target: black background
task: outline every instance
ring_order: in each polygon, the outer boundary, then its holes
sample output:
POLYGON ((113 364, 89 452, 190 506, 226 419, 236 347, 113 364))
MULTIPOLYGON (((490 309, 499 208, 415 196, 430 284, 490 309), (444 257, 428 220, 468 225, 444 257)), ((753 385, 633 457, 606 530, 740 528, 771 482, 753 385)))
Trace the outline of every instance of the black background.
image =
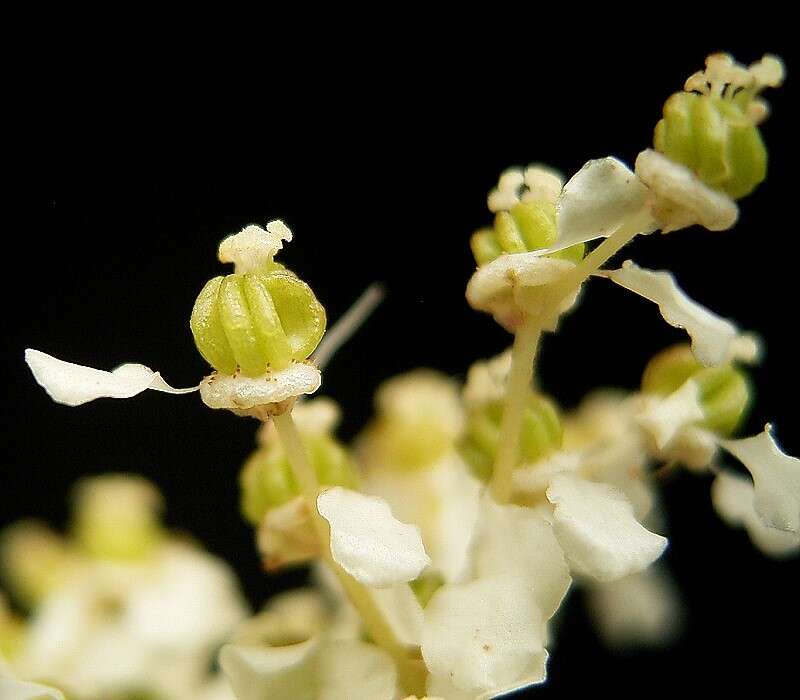
MULTIPOLYGON (((767 339, 766 363, 753 372, 759 395, 746 429, 754 434, 770 419, 786 452, 800 454, 797 426, 797 181, 797 64, 787 47, 765 42, 741 45, 670 40, 629 51, 576 45, 557 53, 531 45, 511 54, 488 55, 476 44, 470 59, 444 55, 439 61, 374 64, 366 52, 344 67, 321 60, 289 77, 287 56, 264 56, 260 77, 242 87, 236 73, 207 75, 179 63, 156 84, 132 65, 122 73, 99 71, 103 56, 95 56, 90 70, 63 66, 56 56, 30 80, 21 77, 7 138, 12 206, 22 217, 5 231, 6 277, 2 358, 5 378, 0 493, 0 525, 31 514, 64 525, 69 485, 82 473, 135 470, 154 480, 166 494, 169 524, 189 531, 235 567, 254 606, 301 574, 271 580, 260 573, 251 531, 238 516, 238 467, 253 445, 255 423, 205 408, 196 396, 176 397, 150 392, 126 401, 103 400, 75 409, 54 405, 34 383, 22 361, 24 347, 34 347, 72 361, 106 369, 131 360, 159 369, 174 386, 194 385, 207 369, 192 345, 188 314, 202 284, 221 269, 214 256, 219 239, 245 225, 283 217, 296 234, 283 259, 313 286, 334 321, 371 281, 384 281, 389 295, 377 314, 326 370, 323 390, 345 406, 341 435, 352 437, 370 415, 372 390, 385 377, 423 364, 462 376, 471 361, 500 352, 510 339, 490 318, 469 310, 462 295, 473 265, 466 240, 473 229, 489 221, 484 196, 505 166, 543 160, 570 175, 589 158, 612 154, 630 162, 649 142, 664 99, 714 50, 730 49, 747 63, 769 50, 784 54, 790 77, 783 89, 767 94, 774 113, 763 129, 770 148, 770 175, 764 186, 741 203, 740 224, 724 234, 695 229, 638 239, 626 253, 645 266, 672 269, 689 294, 767 339)), ((682 476, 665 486, 672 541, 666 557, 686 597, 690 620, 682 642, 669 651, 612 657, 598 645, 576 598, 565 611, 547 685, 538 696, 567 698, 591 690, 633 697, 643 692, 714 691, 722 694, 752 684, 765 691, 796 685, 798 561, 773 562, 755 552, 742 531, 727 530, 711 511, 707 478, 682 476)), ((545 344, 540 361, 542 385, 568 407, 595 385, 636 386, 646 358, 681 334, 666 327, 654 307, 618 289, 594 281, 579 308, 545 344)))

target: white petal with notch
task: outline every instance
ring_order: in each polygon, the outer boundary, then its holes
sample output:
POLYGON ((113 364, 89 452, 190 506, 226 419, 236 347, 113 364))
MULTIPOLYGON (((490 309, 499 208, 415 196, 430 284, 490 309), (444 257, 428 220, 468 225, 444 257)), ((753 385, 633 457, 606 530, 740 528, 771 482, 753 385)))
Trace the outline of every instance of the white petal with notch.
POLYGON ((547 492, 548 499, 554 506, 553 521, 554 531, 574 573, 596 580, 608 582, 645 569, 662 555, 667 545, 667 539, 649 531, 635 519, 632 505, 620 491, 606 484, 591 482, 570 473, 561 473, 553 478, 547 492))
POLYGON ((800 533, 800 459, 783 453, 771 435, 771 426, 767 425, 762 433, 752 437, 735 440, 721 440, 720 445, 745 465, 753 477, 754 487, 754 506, 757 514, 768 527, 792 533, 800 533))
POLYGON ((403 523, 393 517, 389 505, 382 499, 339 487, 335 487, 322 492, 317 499, 317 506, 320 513, 329 523, 331 553, 335 561, 357 580, 367 586, 383 588, 414 580, 432 562, 425 551, 418 526, 403 523))
POLYGON ((63 361, 40 351, 26 348, 25 359, 37 382, 55 402, 71 406, 77 406, 99 398, 130 398, 148 389, 174 394, 182 394, 196 391, 197 387, 178 389, 172 387, 165 382, 159 373, 139 364, 124 364, 109 372, 63 361))
POLYGON ((750 342, 743 344, 735 324, 715 314, 686 295, 677 284, 672 274, 666 271, 655 271, 640 267, 628 259, 620 269, 598 272, 599 276, 607 277, 617 284, 657 304, 665 321, 673 327, 686 330, 690 337, 693 355, 703 366, 718 366, 737 356, 753 343, 752 337, 746 336, 750 342))

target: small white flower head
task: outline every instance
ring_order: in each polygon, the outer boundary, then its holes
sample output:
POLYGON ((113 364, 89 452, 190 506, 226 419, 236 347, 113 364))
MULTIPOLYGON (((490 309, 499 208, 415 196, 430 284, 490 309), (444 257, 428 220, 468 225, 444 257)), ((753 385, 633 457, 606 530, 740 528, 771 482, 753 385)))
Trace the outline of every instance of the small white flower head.
POLYGON ((267 224, 265 229, 255 225, 249 225, 238 233, 229 236, 220 243, 218 251, 219 262, 235 264, 235 273, 243 273, 262 271, 269 268, 273 262, 273 258, 283 247, 283 241, 290 242, 292 238, 292 231, 280 220, 273 220, 267 224))
POLYGON ((632 505, 619 490, 605 484, 592 482, 570 473, 561 473, 554 477, 547 491, 547 497, 554 506, 553 517, 554 531, 574 574, 599 581, 608 582, 644 570, 662 555, 667 545, 667 539, 649 531, 636 520, 632 505))
POLYGON ((768 527, 755 510, 754 502, 755 494, 753 483, 747 478, 729 471, 722 471, 716 476, 711 489, 711 497, 714 508, 720 517, 731 527, 743 527, 747 532, 754 546, 769 557, 784 558, 800 553, 800 533, 789 532, 768 527))
POLYGON ((495 213, 512 209, 514 205, 522 201, 544 201, 554 204, 563 186, 563 176, 556 170, 540 164, 533 164, 524 169, 520 168, 511 168, 503 172, 499 178, 497 186, 490 191, 487 200, 488 207, 491 212, 495 213))
POLYGON ((356 580, 370 587, 384 588, 414 580, 431 562, 425 550, 418 527, 400 522, 392 514, 389 505, 382 499, 335 486, 321 493, 316 502, 320 514, 330 524, 330 549, 334 560, 356 580))

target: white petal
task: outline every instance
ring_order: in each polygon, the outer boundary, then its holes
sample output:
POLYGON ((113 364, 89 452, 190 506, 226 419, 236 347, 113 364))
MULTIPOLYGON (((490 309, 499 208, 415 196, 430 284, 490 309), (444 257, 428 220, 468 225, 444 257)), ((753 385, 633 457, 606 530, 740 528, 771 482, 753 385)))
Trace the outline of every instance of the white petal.
POLYGON ((304 642, 277 647, 236 644, 228 644, 222 648, 219 658, 220 664, 231 685, 238 700, 306 700, 317 700, 317 679, 315 671, 319 660, 321 643, 318 637, 304 642))
POLYGON ((666 539, 645 529, 634 517, 632 505, 617 489, 604 484, 590 482, 570 473, 562 473, 553 478, 546 495, 554 507, 554 531, 574 573, 601 581, 611 581, 645 569, 662 554, 668 544, 666 539))
POLYGON ((700 393, 699 388, 695 380, 689 378, 681 387, 665 398, 647 396, 645 407, 637 418, 640 425, 645 428, 655 441, 657 448, 661 450, 670 443, 683 428, 703 419, 705 415, 700 400, 700 393))
POLYGON ((517 576, 505 574, 475 580, 469 583, 447 585, 437 591, 426 607, 422 646, 422 655, 431 674, 436 677, 449 678, 455 687, 463 691, 488 691, 509 685, 520 679, 534 657, 543 652, 543 622, 530 583, 517 576))
POLYGON ((721 440, 720 445, 743 463, 752 475, 755 489, 754 506, 757 513, 764 523, 769 527, 793 533, 800 533, 800 459, 787 455, 781 451, 771 435, 771 426, 767 425, 764 431, 757 436, 736 440, 721 440))
POLYGON ((371 591, 374 600, 383 613, 386 620, 401 643, 416 647, 420 645, 424 619, 424 611, 417 597, 409 586, 405 584, 401 584, 388 588, 376 588, 371 591))
POLYGON ((321 384, 321 374, 316 367, 308 363, 294 363, 285 369, 277 372, 268 372, 261 377, 251 378, 240 375, 227 375, 214 372, 202 381, 199 388, 203 402, 211 408, 219 408, 237 411, 245 411, 262 406, 277 404, 292 398, 315 392, 321 384))
POLYGON ((159 374, 140 364, 124 364, 110 372, 66 362, 36 350, 26 348, 25 359, 37 382, 55 402, 71 406, 76 406, 102 397, 117 398, 129 398, 149 389, 175 394, 182 394, 196 391, 197 387, 182 389, 176 389, 168 385, 159 374))
POLYGON ((599 273, 619 285, 657 304, 665 321, 674 327, 686 330, 692 341, 692 351, 697 361, 706 366, 717 366, 729 361, 735 355, 742 353, 751 354, 752 341, 743 345, 741 340, 737 340, 738 332, 734 324, 713 313, 687 296, 678 286, 672 274, 666 271, 655 271, 639 267, 631 261, 626 261, 620 269, 599 273))
POLYGON ((0 697, 3 700, 64 700, 64 697, 60 691, 37 683, 32 683, 16 680, 9 677, 0 676, 0 697))
POLYGON ((683 611, 680 596, 668 574, 658 565, 641 572, 612 582, 590 586, 586 592, 587 606, 600 636, 609 647, 616 648, 638 647, 642 645, 659 646, 667 644, 673 640, 681 628, 683 611))
POLYGON ((745 527, 753 544, 761 551, 769 556, 780 558, 800 552, 800 534, 782 531, 766 526, 756 512, 754 506, 754 488, 752 482, 745 477, 729 472, 724 471, 719 473, 712 484, 711 495, 714 508, 722 519, 731 527, 745 527))
POLYGON ((491 700, 495 698, 508 698, 510 693, 545 683, 547 676, 548 652, 544 650, 533 656, 528 666, 519 679, 503 687, 495 688, 487 692, 465 691, 457 689, 448 678, 439 676, 428 676, 427 691, 429 700, 491 700))
POLYGON ((732 227, 738 217, 738 208, 735 202, 722 192, 712 189, 699 180, 695 174, 684 166, 653 150, 649 149, 640 153, 636 160, 635 169, 637 175, 655 196, 654 211, 664 232, 680 229, 697 223, 712 231, 724 230, 732 227))
POLYGON ((560 250, 576 244, 610 236, 623 225, 638 228, 642 233, 651 231, 655 228, 646 209, 648 190, 625 164, 615 158, 609 157, 589 161, 566 183, 556 205, 558 237, 556 244, 543 253, 560 250))
POLYGON ((535 598, 545 620, 550 618, 561 604, 571 583, 568 566, 551 526, 534 509, 512 505, 499 505, 486 495, 482 501, 473 552, 476 578, 487 577, 493 574, 514 574, 527 581, 532 585, 535 598))
POLYGON ((391 700, 396 697, 397 687, 395 666, 390 656, 381 649, 373 645, 357 641, 339 641, 328 643, 320 656, 318 700, 351 700, 358 698, 373 700, 391 700))
POLYGON ((359 582, 371 587, 386 587, 414 580, 431 562, 425 551, 418 527, 400 522, 393 517, 389 506, 384 500, 339 487, 335 487, 322 492, 317 499, 318 511, 330 523, 331 540, 331 552, 334 560, 359 582))

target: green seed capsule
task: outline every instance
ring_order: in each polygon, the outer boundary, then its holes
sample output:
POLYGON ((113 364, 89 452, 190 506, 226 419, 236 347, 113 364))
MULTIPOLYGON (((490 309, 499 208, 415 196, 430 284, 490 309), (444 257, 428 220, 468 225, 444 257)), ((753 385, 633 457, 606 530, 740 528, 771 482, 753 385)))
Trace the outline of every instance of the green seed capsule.
MULTIPOLYGON (((524 253, 549 247, 555 243, 557 235, 555 205, 545 200, 519 201, 508 211, 501 211, 496 214, 493 228, 484 228, 473 234, 469 243, 478 266, 492 261, 505 253, 524 253)), ((547 256, 579 263, 585 253, 585 244, 580 244, 547 256)))
MULTIPOLYGON (((300 492, 287 457, 278 443, 272 443, 255 451, 246 461, 240 473, 241 510, 245 518, 254 525, 258 525, 268 511, 283 505, 297 496, 300 492)), ((347 449, 333 437, 324 435, 304 436, 303 441, 320 485, 358 488, 357 468, 347 449)))
MULTIPOLYGON (((504 403, 500 400, 489 402, 472 412, 468 419, 464 435, 458 445, 459 452, 477 478, 486 481, 491 477, 500 439, 500 428, 504 403)), ((544 396, 531 392, 523 414, 520 436, 518 464, 529 464, 539 460, 561 447, 563 436, 563 431, 559 412, 554 403, 544 396)))
POLYGON ((678 345, 667 349, 652 358, 645 369, 642 382, 643 392, 667 396, 681 387, 687 380, 692 379, 698 385, 700 401, 705 417, 698 425, 725 436, 733 433, 743 420, 750 402, 750 388, 747 378, 741 370, 731 365, 710 368, 701 366, 694 358, 688 345, 678 345))
POLYGON ((270 271, 250 272, 217 277, 209 281, 201 291, 194 305, 190 325, 198 349, 208 363, 221 373, 234 374, 238 368, 245 376, 254 377, 263 375, 268 369, 277 370, 285 368, 292 361, 303 361, 313 352, 325 331, 326 323, 325 311, 314 295, 310 287, 291 273, 274 266, 270 271))
POLYGON ((758 127, 742 105, 735 100, 718 96, 681 92, 672 95, 664 105, 663 116, 656 126, 654 137, 654 146, 656 150, 693 171, 708 186, 724 192, 735 199, 748 195, 765 179, 767 168, 767 151, 758 127))

